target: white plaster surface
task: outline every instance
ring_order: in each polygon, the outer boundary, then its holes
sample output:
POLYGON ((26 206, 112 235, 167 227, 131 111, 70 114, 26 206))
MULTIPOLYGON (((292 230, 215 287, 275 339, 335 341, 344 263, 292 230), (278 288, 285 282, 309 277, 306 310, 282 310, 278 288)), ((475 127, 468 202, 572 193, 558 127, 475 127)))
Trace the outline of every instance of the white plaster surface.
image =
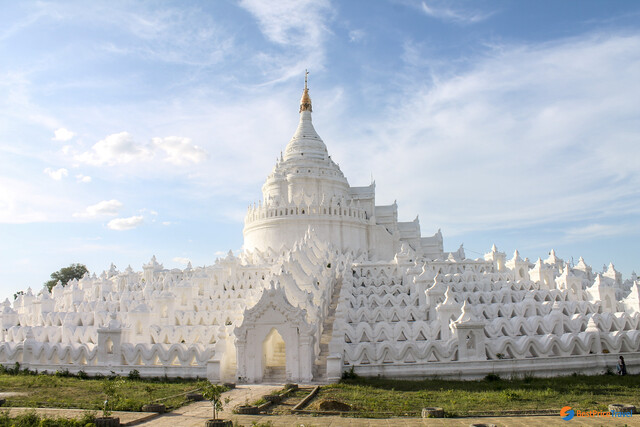
POLYGON ((62 369, 90 374, 116 372, 125 375, 135 368, 144 376, 206 377, 213 381, 251 382, 285 382, 334 381, 352 367, 360 374, 405 377, 445 376, 476 379, 492 372, 549 375, 612 370, 619 354, 625 357, 629 372, 636 373, 640 364, 640 286, 636 274, 625 280, 612 264, 597 272, 581 258, 575 265, 557 257, 553 250, 545 260, 522 259, 516 250, 511 258, 494 246, 480 259, 467 259, 462 245, 456 252, 444 253, 442 232, 422 238, 419 220, 398 222, 398 205, 375 205, 375 183, 365 187, 351 187, 314 128, 311 119, 311 101, 305 88, 297 130, 263 186, 263 199, 250 206, 245 219, 243 252, 238 256, 230 254, 205 267, 168 270, 154 257, 137 272, 131 266, 121 271, 113 265, 106 271, 35 293, 30 289, 16 299, 0 304, 0 363, 52 372, 62 369), (281 343, 266 339, 275 329, 285 342, 283 355, 281 343), (285 362, 280 366, 267 364, 267 358, 285 362))

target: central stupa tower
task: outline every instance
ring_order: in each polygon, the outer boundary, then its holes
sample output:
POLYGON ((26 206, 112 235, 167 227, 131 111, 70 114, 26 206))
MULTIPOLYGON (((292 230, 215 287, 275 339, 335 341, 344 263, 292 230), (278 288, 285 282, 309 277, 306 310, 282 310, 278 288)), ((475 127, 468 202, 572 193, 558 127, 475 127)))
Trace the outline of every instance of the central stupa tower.
POLYGON ((280 253, 282 249, 291 248, 295 242, 301 240, 310 227, 319 239, 330 243, 344 252, 353 251, 357 254, 366 254, 369 259, 390 260, 406 244, 419 255, 432 259, 443 257, 442 238, 439 232, 430 237, 421 237, 419 221, 398 222, 397 205, 375 206, 375 184, 363 187, 351 187, 339 167, 328 154, 327 147, 314 128, 312 122, 312 105, 306 78, 299 110, 300 117, 297 129, 262 187, 263 200, 249 207, 245 220, 244 235, 244 249, 251 251, 257 250, 264 252, 270 249, 280 253))
POLYGON ((263 199, 259 204, 251 206, 245 219, 244 236, 244 248, 250 250, 258 249, 263 252, 269 248, 278 251, 283 247, 291 247, 295 241, 300 240, 306 232, 311 227, 319 238, 330 242, 343 250, 366 251, 368 247, 367 230, 374 208, 373 197, 365 204, 353 200, 351 187, 339 167, 328 154, 326 146, 314 128, 312 121, 312 104, 305 75, 305 85, 300 103, 299 111, 300 117, 298 127, 285 149, 284 155, 278 161, 262 187, 263 199))

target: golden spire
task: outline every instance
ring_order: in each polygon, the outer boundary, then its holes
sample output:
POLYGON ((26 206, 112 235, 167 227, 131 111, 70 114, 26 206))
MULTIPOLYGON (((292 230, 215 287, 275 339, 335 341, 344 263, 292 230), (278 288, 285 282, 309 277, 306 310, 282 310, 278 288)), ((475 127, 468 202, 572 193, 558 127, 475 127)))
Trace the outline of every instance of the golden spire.
POLYGON ((299 112, 307 111, 311 112, 312 110, 312 106, 310 97, 308 93, 308 74, 309 74, 307 70, 305 70, 305 84, 300 104, 300 108, 299 112))

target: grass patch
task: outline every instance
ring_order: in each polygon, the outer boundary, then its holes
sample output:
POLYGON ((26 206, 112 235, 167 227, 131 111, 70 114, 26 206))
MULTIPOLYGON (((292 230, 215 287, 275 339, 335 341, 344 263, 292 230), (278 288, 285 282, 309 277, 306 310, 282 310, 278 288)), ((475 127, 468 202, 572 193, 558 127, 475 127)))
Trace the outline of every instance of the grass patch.
POLYGON ((105 392, 108 387, 115 388, 118 396, 117 401, 112 410, 139 411, 143 405, 162 399, 167 399, 160 401, 170 410, 182 406, 188 402, 184 395, 178 395, 199 388, 195 380, 130 379, 126 377, 94 378, 82 378, 70 375, 53 375, 26 373, 17 374, 0 373, 0 389, 4 392, 24 393, 24 395, 17 395, 8 397, 4 406, 17 407, 43 407, 72 408, 94 410, 101 410, 107 396, 105 392))
POLYGON ((88 413, 77 419, 75 418, 64 418, 58 417, 54 418, 46 416, 41 416, 35 413, 35 411, 21 414, 13 418, 9 416, 7 411, 0 411, 0 427, 29 426, 54 427, 84 427, 88 425, 94 425, 95 417, 93 414, 88 413))
POLYGON ((583 410, 606 410, 610 403, 629 403, 638 406, 640 393, 640 376, 590 376, 572 375, 572 376, 549 378, 537 378, 529 376, 519 379, 504 380, 499 377, 476 381, 464 381, 429 379, 419 381, 366 378, 347 379, 337 384, 322 387, 311 405, 306 409, 317 410, 322 400, 336 400, 350 405, 355 412, 362 414, 386 413, 398 416, 419 414, 423 407, 442 407, 449 416, 456 415, 464 416, 479 412, 493 413, 503 411, 559 410, 564 406, 570 406, 583 410))

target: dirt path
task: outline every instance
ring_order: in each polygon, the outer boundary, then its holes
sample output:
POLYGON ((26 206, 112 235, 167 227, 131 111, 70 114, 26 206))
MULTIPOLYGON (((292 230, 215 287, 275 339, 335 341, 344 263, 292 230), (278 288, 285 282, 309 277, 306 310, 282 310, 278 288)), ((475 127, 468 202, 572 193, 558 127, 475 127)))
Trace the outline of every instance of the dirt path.
MULTIPOLYGON (((207 401, 202 401, 193 403, 139 425, 164 427, 203 426, 205 420, 212 418, 212 405, 207 401)), ((229 398, 231 400, 224 405, 224 409, 220 414, 220 418, 231 419, 233 408, 246 402, 250 403, 255 401, 277 389, 281 389, 282 385, 239 385, 234 389, 223 394, 223 399, 229 398)))

